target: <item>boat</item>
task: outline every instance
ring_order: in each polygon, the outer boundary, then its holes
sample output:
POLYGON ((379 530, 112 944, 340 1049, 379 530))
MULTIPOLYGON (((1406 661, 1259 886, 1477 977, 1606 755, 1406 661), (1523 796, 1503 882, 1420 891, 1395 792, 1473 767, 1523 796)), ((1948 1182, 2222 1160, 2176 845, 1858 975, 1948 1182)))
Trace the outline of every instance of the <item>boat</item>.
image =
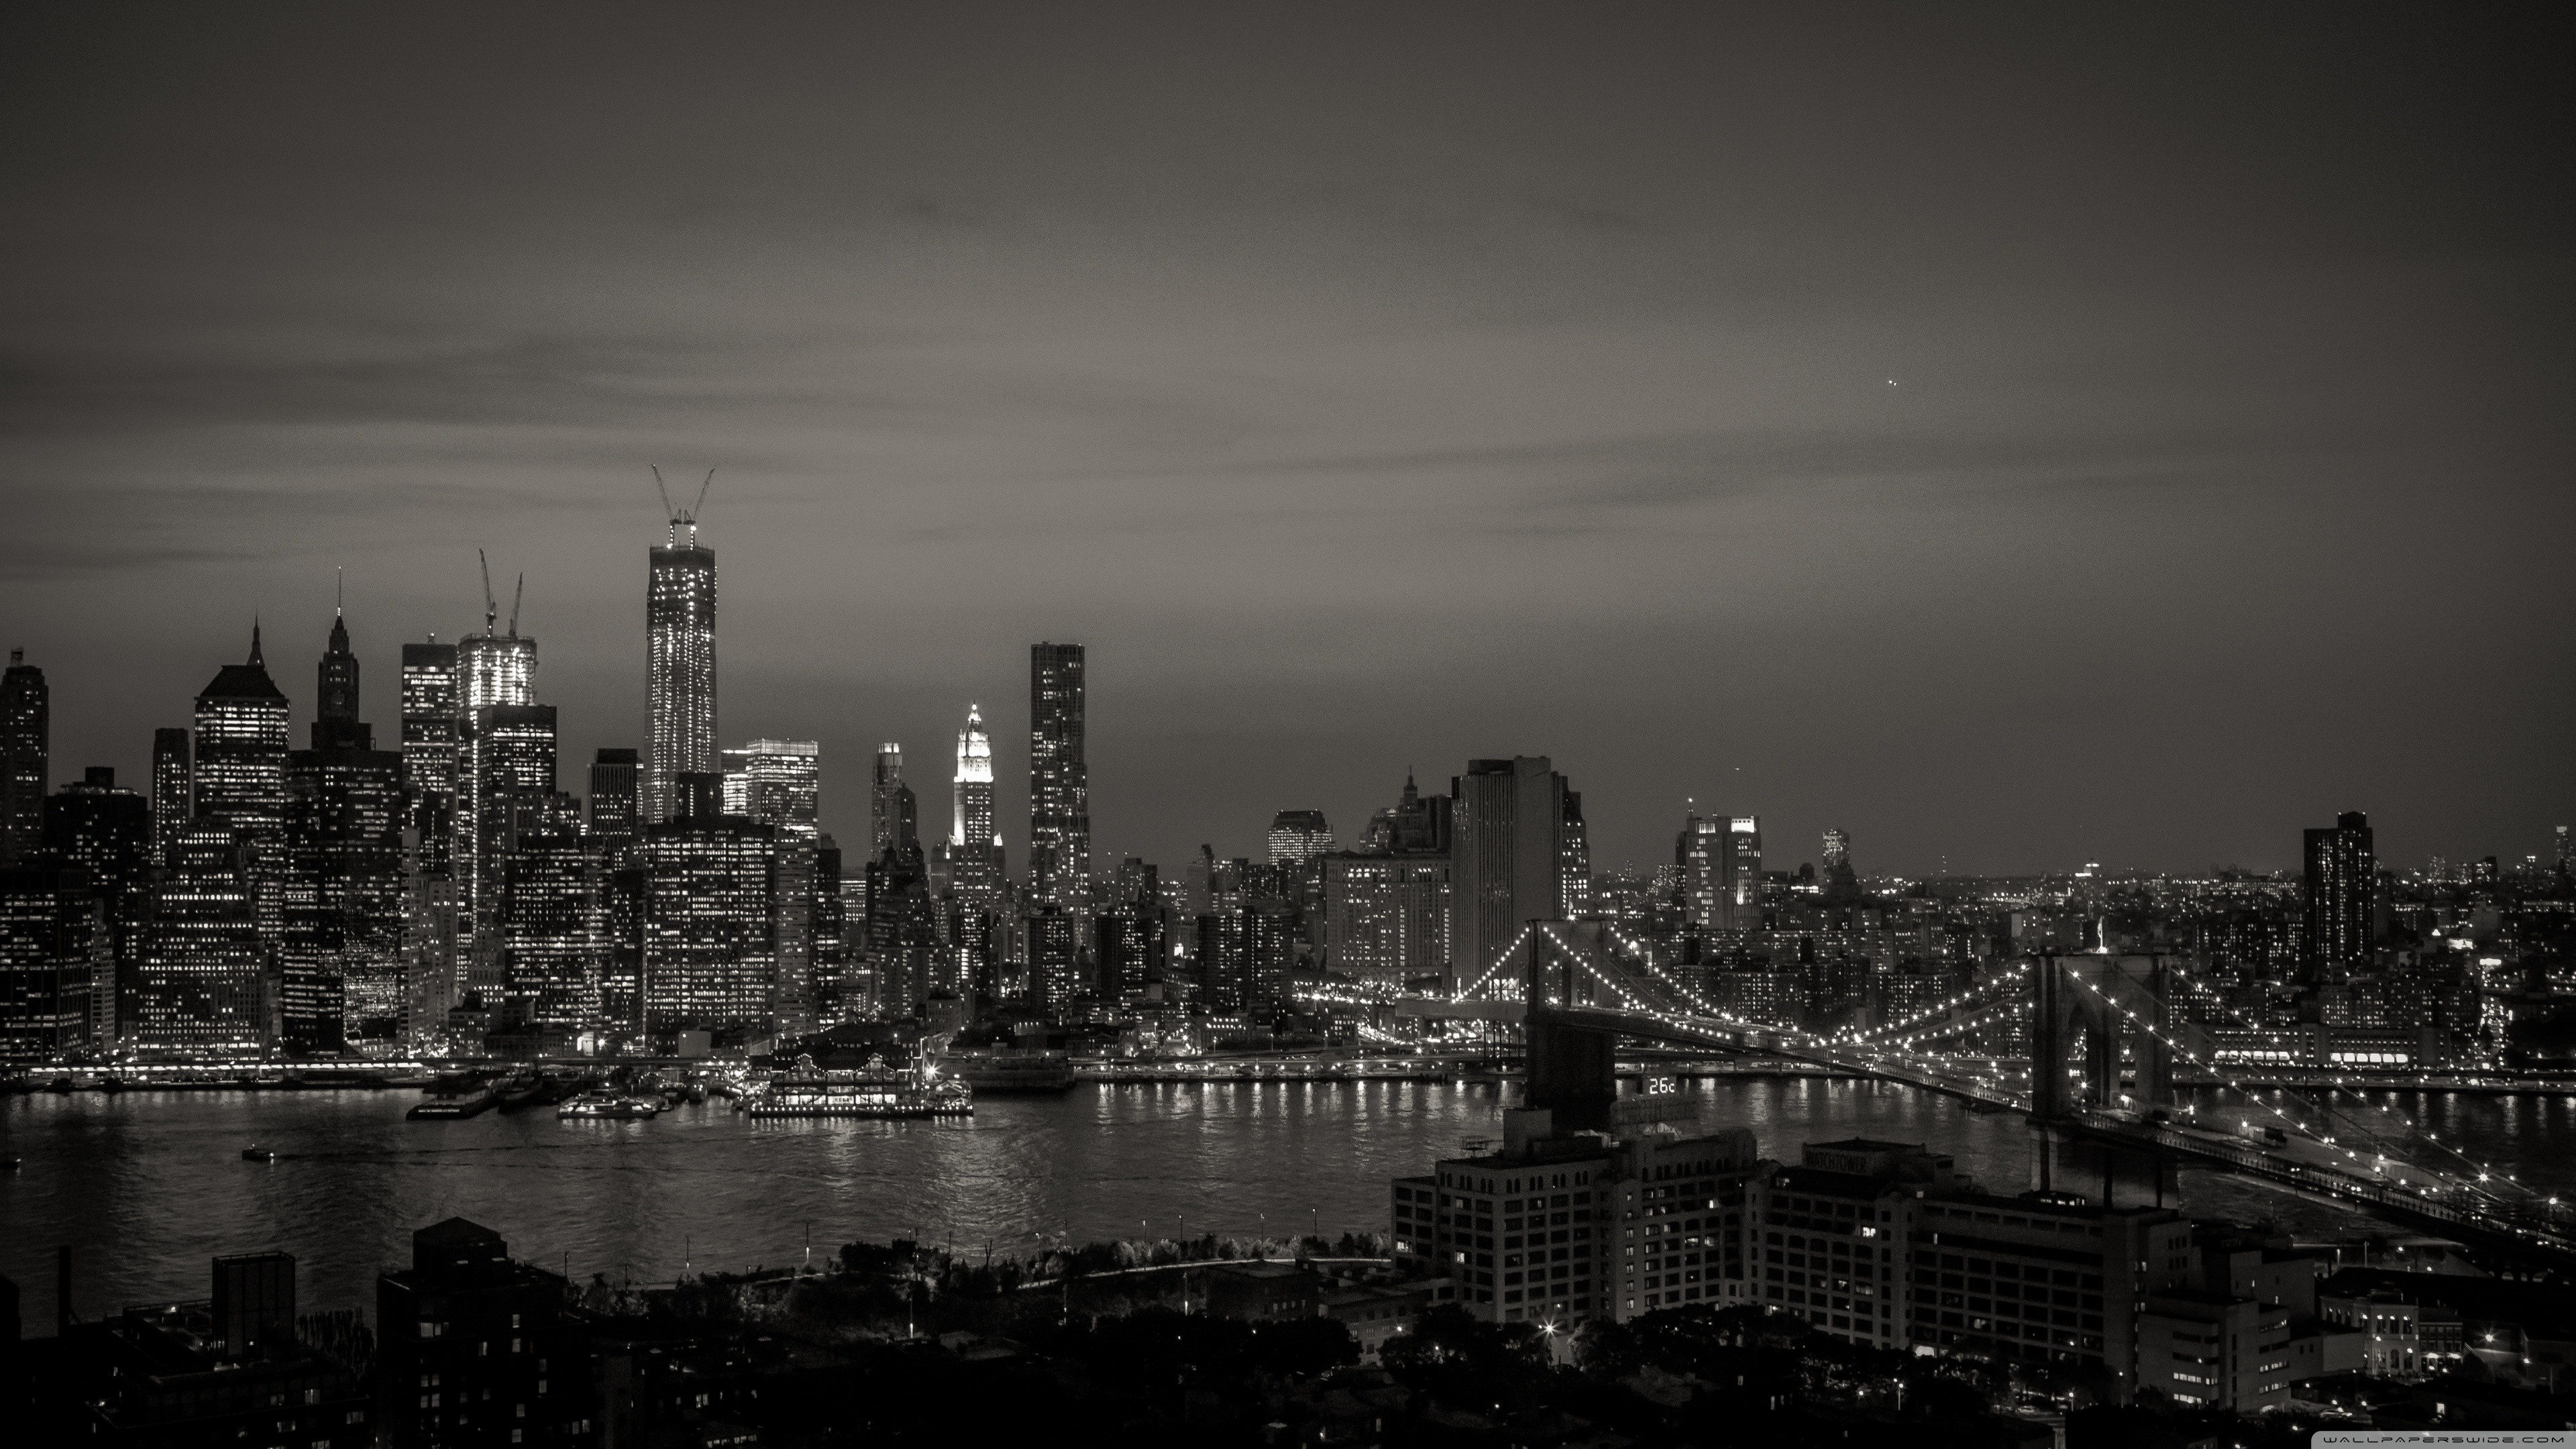
POLYGON ((556 1114, 559 1120, 580 1118, 597 1119, 651 1119, 662 1109, 652 1100, 602 1093, 583 1093, 560 1104, 556 1114))
POLYGON ((795 1069, 775 1075, 745 1100, 744 1109, 755 1118, 784 1117, 924 1118, 972 1116, 973 1089, 963 1081, 943 1076, 936 1067, 898 1068, 888 1066, 881 1056, 872 1056, 864 1067, 855 1070, 816 1068, 809 1057, 799 1056, 795 1069))
POLYGON ((468 1118, 491 1109, 498 1100, 489 1079, 479 1074, 442 1078, 425 1089, 425 1099, 408 1110, 406 1117, 412 1120, 468 1118))
POLYGON ((1038 1049, 988 1049, 953 1053, 936 1060, 942 1074, 963 1082, 976 1094, 1058 1094, 1068 1091, 1075 1083, 1075 1072, 1068 1052, 1038 1049))
POLYGON ((557 1078, 544 1074, 521 1074, 505 1080, 495 1088, 498 1105, 505 1113, 529 1107, 553 1104, 561 1100, 568 1084, 557 1078))
POLYGON ((252 1145, 242 1149, 241 1155, 244 1160, 264 1163, 276 1161, 276 1151, 257 1145, 252 1145))
POLYGON ((47 1092, 59 1095, 70 1095, 74 1088, 73 1080, 68 1076, 54 1078, 45 1088, 47 1092))

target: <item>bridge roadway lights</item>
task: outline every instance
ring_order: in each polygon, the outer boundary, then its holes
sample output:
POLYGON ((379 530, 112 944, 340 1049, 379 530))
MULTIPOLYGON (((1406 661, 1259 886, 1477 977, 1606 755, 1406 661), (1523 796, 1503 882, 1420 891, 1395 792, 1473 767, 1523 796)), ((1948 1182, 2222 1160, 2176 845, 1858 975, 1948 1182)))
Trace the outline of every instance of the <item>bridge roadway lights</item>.
POLYGON ((2104 1208, 2157 1208, 2181 1206, 2173 1157, 2158 1144, 2121 1141, 2089 1129, 2078 1121, 2043 1119, 2035 1115, 2028 1120, 2031 1137, 2031 1186, 2037 1190, 2078 1195, 2104 1208))
POLYGON ((1530 1010, 1524 1026, 1528 1075, 1525 1106, 1549 1110, 1556 1131, 1609 1130, 1618 1087, 1614 1057, 1616 1033, 1604 1028, 1571 1024, 1553 1010, 1530 1010))

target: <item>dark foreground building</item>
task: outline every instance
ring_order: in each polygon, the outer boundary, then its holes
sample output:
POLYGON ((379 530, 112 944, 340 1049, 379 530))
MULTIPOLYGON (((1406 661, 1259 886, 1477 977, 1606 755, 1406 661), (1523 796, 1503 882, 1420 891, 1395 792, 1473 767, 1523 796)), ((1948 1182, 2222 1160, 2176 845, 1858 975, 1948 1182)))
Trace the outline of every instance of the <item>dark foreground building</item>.
POLYGON ((377 1383, 385 1441, 397 1447, 582 1443, 592 1433, 579 1386, 585 1371, 578 1347, 563 1321, 564 1282, 559 1276, 510 1260, 500 1235, 461 1218, 450 1218, 413 1234, 413 1267, 379 1277, 377 1383))

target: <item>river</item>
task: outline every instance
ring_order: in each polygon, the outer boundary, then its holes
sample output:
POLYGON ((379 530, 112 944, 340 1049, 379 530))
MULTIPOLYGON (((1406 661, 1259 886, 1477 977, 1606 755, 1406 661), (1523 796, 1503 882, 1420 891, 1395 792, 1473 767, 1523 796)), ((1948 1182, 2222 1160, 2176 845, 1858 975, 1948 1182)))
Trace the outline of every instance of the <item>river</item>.
MULTIPOLYGON (((790 1265, 854 1239, 918 1238, 969 1253, 1026 1251, 1043 1243, 1189 1234, 1383 1231, 1388 1183, 1501 1128, 1497 1088, 1444 1083, 1083 1085, 1062 1098, 985 1097, 970 1121, 750 1121, 719 1101, 643 1122, 559 1121, 550 1109, 445 1122, 406 1122, 411 1091, 41 1093, 0 1100, 0 1153, 24 1159, 0 1178, 0 1271, 21 1284, 23 1314, 36 1332, 50 1315, 56 1244, 74 1248, 74 1306, 86 1318, 137 1302, 205 1297, 209 1258, 278 1248, 297 1255, 302 1309, 373 1308, 375 1274, 407 1261, 410 1231, 455 1214, 501 1231, 515 1256, 576 1274, 653 1283, 682 1273, 790 1265), (272 1164, 241 1159, 251 1142, 276 1150, 272 1164)), ((2015 1191, 2027 1182, 2025 1122, 1900 1085, 1811 1079, 1732 1079, 1696 1084, 1706 1125, 1751 1127, 1768 1155, 1794 1160, 1800 1142, 1857 1136, 1927 1143, 1994 1190, 2015 1191)), ((2551 1192, 2576 1192, 2576 1099, 2390 1095, 2378 1099, 2418 1115, 2445 1139, 2540 1175, 2551 1192)), ((2359 1220, 2241 1183, 2193 1172, 2184 1176, 2186 1206, 2205 1215, 2280 1218, 2305 1232, 2358 1230, 2359 1220)))

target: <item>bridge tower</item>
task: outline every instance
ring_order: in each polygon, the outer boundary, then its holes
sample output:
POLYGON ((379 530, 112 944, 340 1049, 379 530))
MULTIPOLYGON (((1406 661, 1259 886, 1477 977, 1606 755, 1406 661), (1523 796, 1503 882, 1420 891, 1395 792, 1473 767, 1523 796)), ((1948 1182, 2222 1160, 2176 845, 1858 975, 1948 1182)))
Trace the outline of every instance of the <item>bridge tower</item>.
POLYGON ((1554 1131, 1610 1130, 1617 1091, 1614 1031, 1571 1022, 1565 1012, 1579 1004, 1577 963, 1540 928, 1543 923, 1533 920, 1523 939, 1528 954, 1525 977, 1526 1106, 1549 1110, 1554 1131))
POLYGON ((2110 1207, 2171 1206, 2179 1202, 2171 1156, 2153 1145, 2125 1140, 2109 1129, 2105 1117, 2143 1118, 2174 1099, 2164 996, 2168 969, 2161 955, 2044 955, 2037 964, 2031 1055, 2032 1186, 2040 1190, 2078 1194, 2110 1207), (2124 1066, 2134 1068, 2134 1088, 2124 1094, 2124 1066))

